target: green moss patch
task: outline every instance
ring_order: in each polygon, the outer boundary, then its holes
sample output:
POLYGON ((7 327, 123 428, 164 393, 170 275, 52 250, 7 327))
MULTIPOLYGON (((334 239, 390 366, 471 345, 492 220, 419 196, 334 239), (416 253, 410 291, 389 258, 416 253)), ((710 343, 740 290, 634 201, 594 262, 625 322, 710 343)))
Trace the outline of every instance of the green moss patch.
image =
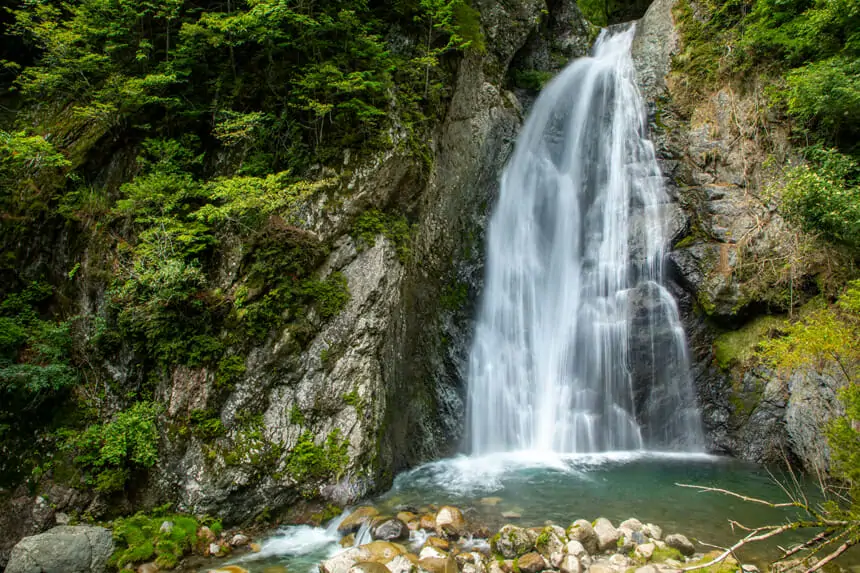
POLYGON ((745 325, 741 329, 724 333, 717 338, 714 343, 714 353, 717 364, 721 369, 726 370, 733 364, 745 362, 754 356, 757 346, 785 322, 781 319, 773 316, 762 316, 745 325))

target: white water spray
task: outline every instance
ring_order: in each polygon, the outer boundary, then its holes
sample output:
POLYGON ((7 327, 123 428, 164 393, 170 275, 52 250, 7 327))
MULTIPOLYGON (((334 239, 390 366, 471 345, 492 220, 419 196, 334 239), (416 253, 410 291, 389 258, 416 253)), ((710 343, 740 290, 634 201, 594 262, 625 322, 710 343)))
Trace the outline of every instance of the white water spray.
POLYGON ((500 196, 489 226, 485 289, 470 358, 469 385, 469 427, 473 454, 522 449, 561 452, 589 452, 651 448, 697 451, 703 443, 701 424, 690 379, 685 339, 673 297, 662 287, 666 196, 652 144, 646 138, 646 124, 630 52, 634 27, 618 33, 603 32, 595 45, 593 57, 577 59, 544 89, 532 110, 502 178, 500 196))

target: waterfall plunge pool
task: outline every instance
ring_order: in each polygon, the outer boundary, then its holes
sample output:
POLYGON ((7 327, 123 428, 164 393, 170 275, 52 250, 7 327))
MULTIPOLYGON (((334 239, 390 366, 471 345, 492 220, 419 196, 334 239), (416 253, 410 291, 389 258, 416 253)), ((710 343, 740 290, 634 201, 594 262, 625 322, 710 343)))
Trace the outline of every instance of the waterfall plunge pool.
MULTIPOLYGON (((487 525, 493 533, 507 522, 522 526, 538 526, 550 521, 563 527, 580 518, 591 520, 604 516, 617 525, 630 516, 662 526, 664 534, 679 533, 715 545, 728 545, 742 536, 740 530, 733 533, 727 520, 734 519, 747 526, 781 522, 791 515, 790 511, 773 509, 720 494, 678 487, 678 483, 724 488, 752 497, 774 501, 786 501, 786 496, 774 479, 790 485, 791 477, 782 473, 769 474, 766 468, 734 459, 700 454, 635 451, 561 455, 549 453, 518 452, 481 456, 463 456, 429 463, 399 475, 389 491, 366 502, 391 515, 404 508, 420 509, 432 505, 453 505, 462 509, 468 519, 487 525), (520 514, 519 518, 503 518, 505 511, 520 514)), ((230 560, 254 573, 275 572, 282 566, 292 573, 316 571, 318 562, 342 550, 335 528, 302 526, 283 526, 262 543, 262 551, 230 560)), ((739 552, 743 560, 762 563, 777 554, 776 542, 785 545, 802 538, 783 537, 768 545, 751 545, 739 552)), ((812 483, 803 483, 807 495, 815 490, 812 483)), ((697 550, 706 552, 708 548, 697 544, 697 550)), ((424 538, 411 540, 420 546, 424 538)))

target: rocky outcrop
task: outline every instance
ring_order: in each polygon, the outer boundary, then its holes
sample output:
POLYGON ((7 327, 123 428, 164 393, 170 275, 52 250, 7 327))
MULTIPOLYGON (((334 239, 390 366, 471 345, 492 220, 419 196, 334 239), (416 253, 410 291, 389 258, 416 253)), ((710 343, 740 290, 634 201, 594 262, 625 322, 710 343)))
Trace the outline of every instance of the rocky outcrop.
POLYGON ((672 291, 679 304, 691 350, 693 373, 710 450, 760 462, 795 462, 808 470, 817 470, 829 464, 822 428, 840 408, 834 393, 841 383, 827 371, 797 371, 788 380, 749 359, 757 341, 768 333, 756 326, 756 316, 787 311, 816 293, 815 276, 825 268, 824 256, 809 255, 812 240, 791 228, 781 219, 767 189, 780 180, 779 166, 794 160, 785 126, 771 121, 760 89, 753 85, 742 91, 725 85, 705 94, 671 64, 685 48, 676 17, 675 0, 655 0, 638 25, 633 51, 640 88, 648 106, 653 139, 673 204, 679 206, 682 220, 667 261, 672 291), (716 357, 717 348, 736 344, 735 331, 746 333, 741 338, 749 351, 742 359, 716 357), (763 123, 768 127, 764 136, 757 127, 763 123))
POLYGON ((114 549, 113 539, 110 531, 102 527, 86 526, 58 526, 44 533, 22 539, 12 550, 9 562, 4 570, 8 573, 102 573, 107 570, 107 562, 114 549))

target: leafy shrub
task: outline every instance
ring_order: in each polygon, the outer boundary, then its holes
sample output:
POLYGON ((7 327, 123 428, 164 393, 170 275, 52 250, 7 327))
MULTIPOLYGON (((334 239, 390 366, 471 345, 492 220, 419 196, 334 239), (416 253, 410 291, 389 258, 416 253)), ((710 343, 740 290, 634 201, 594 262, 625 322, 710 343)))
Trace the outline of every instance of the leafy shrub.
POLYGON ((797 222, 805 231, 823 234, 828 240, 853 246, 860 246, 860 165, 850 157, 833 150, 813 149, 809 152, 810 162, 792 169, 788 172, 785 187, 782 193, 782 210, 787 219, 797 222))
POLYGON ((314 440, 314 436, 309 430, 303 433, 289 455, 287 462, 287 471, 297 481, 317 480, 332 477, 339 477, 349 461, 348 451, 349 441, 341 438, 339 429, 335 429, 327 437, 324 445, 317 445, 314 440))
POLYGON ((92 425, 80 432, 67 432, 65 443, 66 448, 76 452, 75 463, 88 472, 88 482, 101 491, 116 491, 122 489, 133 471, 152 467, 158 460, 158 446, 159 434, 156 421, 161 409, 159 405, 151 402, 138 402, 129 408, 116 414, 110 422, 92 425))

